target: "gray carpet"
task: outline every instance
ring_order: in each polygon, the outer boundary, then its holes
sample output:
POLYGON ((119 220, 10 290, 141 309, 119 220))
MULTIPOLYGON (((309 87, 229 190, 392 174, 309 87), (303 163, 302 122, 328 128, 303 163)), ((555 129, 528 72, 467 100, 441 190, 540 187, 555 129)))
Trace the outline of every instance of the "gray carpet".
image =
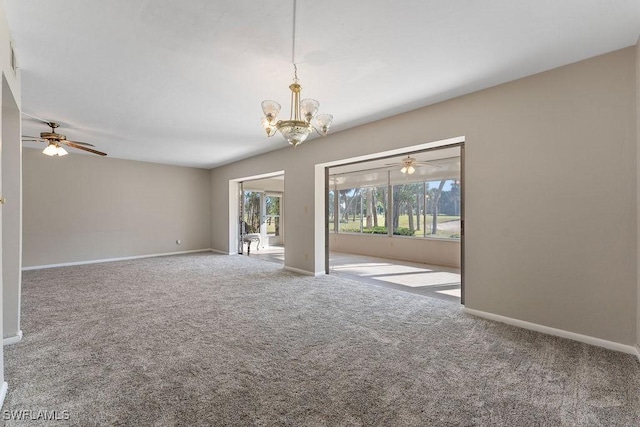
MULTIPOLYGON (((312 278, 285 272, 277 264, 244 257, 205 253, 24 272, 23 284, 23 342, 5 348, 6 377, 10 388, 3 410, 68 411, 70 419, 51 425, 224 426, 640 426, 640 365, 635 357, 464 315, 459 305, 331 276, 312 278)), ((32 425, 12 420, 6 426, 32 425)))

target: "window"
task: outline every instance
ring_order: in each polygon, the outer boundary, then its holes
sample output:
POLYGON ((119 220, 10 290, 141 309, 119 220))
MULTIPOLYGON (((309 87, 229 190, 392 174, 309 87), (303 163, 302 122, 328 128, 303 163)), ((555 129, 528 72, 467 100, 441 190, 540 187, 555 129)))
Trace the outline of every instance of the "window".
POLYGON ((269 195, 269 194, 265 196, 266 222, 266 232, 268 236, 280 236, 280 205, 281 195, 269 195))
POLYGON ((378 187, 368 187, 362 189, 362 202, 364 206, 363 228, 361 232, 375 234, 386 234, 387 232, 386 222, 387 202, 387 186, 380 186, 378 187))
MULTIPOLYGON (((339 216, 338 227, 338 232, 386 234, 386 216, 387 186, 381 186, 379 187, 368 187, 354 188, 330 192, 330 201, 337 193, 338 199, 338 212, 339 216)), ((330 226, 330 230, 334 231, 335 227, 330 226)), ((330 221, 333 218, 330 211, 330 221)))
POLYGON ((327 208, 328 210, 329 232, 336 232, 336 224, 335 193, 337 193, 333 190, 329 190, 328 195, 328 204, 327 208))
POLYGON ((460 221, 460 186, 458 180, 440 180, 433 181, 393 185, 393 234, 406 236, 448 238, 459 239, 461 230, 460 221))
MULTIPOLYGON (((394 235, 414 236, 423 229, 424 222, 421 224, 420 218, 421 214, 421 209, 420 202, 424 200, 423 193, 424 186, 421 182, 408 184, 394 185, 392 190, 393 198, 393 222, 392 227, 394 235)), ((418 233, 419 235, 425 233, 418 233)))
POLYGON ((243 219, 247 225, 246 233, 260 233, 261 216, 260 212, 261 198, 261 193, 253 191, 244 191, 244 206, 243 219))
POLYGON ((362 218, 362 214, 361 209, 362 205, 361 200, 361 189, 355 188, 342 190, 338 190, 338 210, 339 214, 338 231, 343 232, 361 232, 362 218))
POLYGON ((351 165, 337 168, 330 176, 332 188, 329 192, 329 204, 328 208, 329 230, 336 233, 362 233, 425 238, 459 239, 461 234, 460 157, 458 147, 452 147, 436 154, 442 157, 432 158, 434 154, 424 153, 424 160, 416 162, 416 167, 413 174, 404 174, 398 166, 403 163, 382 163, 391 161, 387 159, 358 164, 356 169, 351 165))
POLYGON ((267 236, 281 236, 281 203, 282 193, 267 193, 256 191, 244 191, 244 206, 243 219, 247 225, 246 233, 266 233, 267 236))

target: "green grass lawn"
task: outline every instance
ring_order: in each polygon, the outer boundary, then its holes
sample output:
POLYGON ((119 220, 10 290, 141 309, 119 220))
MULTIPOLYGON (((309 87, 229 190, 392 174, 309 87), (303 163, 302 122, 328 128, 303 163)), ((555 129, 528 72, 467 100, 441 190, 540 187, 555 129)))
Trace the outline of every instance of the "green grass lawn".
MULTIPOLYGON (((361 220, 357 215, 355 220, 355 222, 351 216, 347 223, 341 222, 338 230, 348 232, 359 232, 361 220)), ((456 221, 461 218, 458 216, 439 215, 437 218, 437 223, 440 224, 452 221, 456 221)), ((436 236, 441 237, 449 237, 453 234, 459 234, 459 230, 437 230, 436 236)), ((399 219, 399 228, 409 228, 409 215, 402 215, 399 219)), ((423 236, 423 218, 421 215, 420 220, 420 228, 416 228, 414 236, 423 236)), ((385 226, 385 219, 383 215, 378 215, 378 226, 385 226)), ((429 227, 432 223, 433 215, 427 215, 427 224, 429 227)), ((329 227, 330 231, 334 231, 334 224, 330 222, 329 227)), ((417 219, 415 214, 414 217, 414 227, 417 227, 417 219)), ((365 226, 366 217, 362 221, 365 226)), ((427 228, 427 233, 429 233, 430 228, 427 228)))

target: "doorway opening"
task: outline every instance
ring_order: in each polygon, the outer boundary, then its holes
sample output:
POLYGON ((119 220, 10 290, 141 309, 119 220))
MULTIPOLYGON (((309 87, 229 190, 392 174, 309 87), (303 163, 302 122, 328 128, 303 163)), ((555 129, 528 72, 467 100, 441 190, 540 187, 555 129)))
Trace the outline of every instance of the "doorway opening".
POLYGON ((239 209, 238 246, 238 253, 284 264, 284 246, 285 242, 284 229, 284 173, 266 178, 254 179, 239 182, 239 193, 238 197, 239 209))
POLYGON ((463 277, 464 253, 464 142, 454 144, 335 166, 326 168, 326 229, 328 273, 344 275, 362 282, 455 302, 464 303, 464 286, 463 277))

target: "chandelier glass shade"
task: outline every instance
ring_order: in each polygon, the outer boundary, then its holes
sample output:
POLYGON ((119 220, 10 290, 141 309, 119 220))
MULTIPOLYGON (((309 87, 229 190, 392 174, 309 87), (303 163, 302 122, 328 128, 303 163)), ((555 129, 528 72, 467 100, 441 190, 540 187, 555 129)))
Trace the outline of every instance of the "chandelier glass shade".
POLYGON ((289 120, 277 120, 282 106, 277 102, 272 100, 266 100, 262 102, 262 108, 264 115, 262 123, 268 137, 273 136, 278 130, 288 142, 295 147, 305 141, 309 135, 315 131, 323 137, 327 134, 333 118, 332 114, 323 114, 317 115, 319 107, 319 102, 314 99, 300 99, 302 87, 298 84, 297 71, 295 71, 294 82, 288 87, 291 91, 291 112, 289 120))

